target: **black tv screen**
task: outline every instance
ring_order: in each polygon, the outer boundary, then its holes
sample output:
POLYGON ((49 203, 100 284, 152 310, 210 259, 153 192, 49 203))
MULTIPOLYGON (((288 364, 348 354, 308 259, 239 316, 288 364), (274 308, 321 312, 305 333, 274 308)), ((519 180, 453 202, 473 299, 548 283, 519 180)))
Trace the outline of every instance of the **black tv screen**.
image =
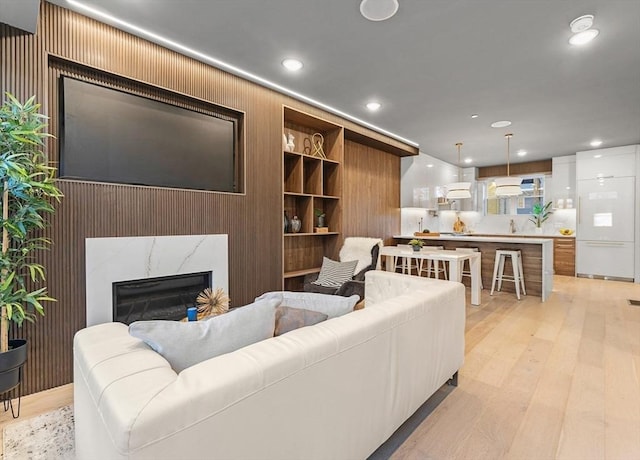
POLYGON ((197 112, 143 97, 63 76, 61 82, 60 177, 70 179, 231 192, 236 192, 236 122, 197 112))

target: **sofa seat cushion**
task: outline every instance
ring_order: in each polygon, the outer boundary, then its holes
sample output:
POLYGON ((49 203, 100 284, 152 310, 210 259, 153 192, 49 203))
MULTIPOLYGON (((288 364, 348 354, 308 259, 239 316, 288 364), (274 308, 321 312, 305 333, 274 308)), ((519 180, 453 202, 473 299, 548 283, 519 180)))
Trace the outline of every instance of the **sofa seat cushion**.
POLYGON ((272 337, 275 323, 275 309, 280 302, 276 299, 268 299, 255 302, 247 306, 235 309, 225 314, 212 317, 204 321, 183 322, 159 320, 134 322, 129 327, 129 334, 140 339, 165 358, 176 372, 180 372, 184 369, 200 362, 219 355, 231 352, 250 344, 272 337))
POLYGON ((355 305, 360 299, 359 295, 354 295, 347 297, 307 292, 277 291, 273 291, 260 295, 254 300, 278 300, 278 305, 283 306, 304 309, 326 314, 329 319, 343 315, 353 311, 355 305))
POLYGON ((284 306, 279 306, 276 310, 274 336, 279 336, 290 331, 304 327, 313 325, 323 321, 329 317, 326 314, 304 309, 293 308, 284 306))

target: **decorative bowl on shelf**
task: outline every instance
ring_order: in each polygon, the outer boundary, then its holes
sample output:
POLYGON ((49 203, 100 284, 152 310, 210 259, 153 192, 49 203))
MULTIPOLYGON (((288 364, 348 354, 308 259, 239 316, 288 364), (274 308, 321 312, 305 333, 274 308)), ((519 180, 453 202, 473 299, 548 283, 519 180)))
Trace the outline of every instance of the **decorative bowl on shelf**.
POLYGON ((559 229, 559 231, 562 235, 567 236, 569 236, 573 234, 574 232, 574 230, 566 228, 563 228, 559 229))

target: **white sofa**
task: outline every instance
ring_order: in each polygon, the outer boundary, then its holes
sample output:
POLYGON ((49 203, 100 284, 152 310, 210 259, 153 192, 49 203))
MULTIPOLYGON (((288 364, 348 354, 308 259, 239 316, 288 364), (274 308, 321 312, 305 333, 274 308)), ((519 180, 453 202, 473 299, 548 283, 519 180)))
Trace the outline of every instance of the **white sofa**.
POLYGON ((197 364, 176 374, 165 359, 139 340, 130 336, 125 325, 118 323, 101 324, 79 331, 74 338, 74 393, 76 452, 78 459, 194 459, 363 459, 376 450, 402 423, 462 366, 464 351, 465 296, 463 284, 421 278, 380 271, 369 271, 366 277, 366 308, 251 345, 197 364))

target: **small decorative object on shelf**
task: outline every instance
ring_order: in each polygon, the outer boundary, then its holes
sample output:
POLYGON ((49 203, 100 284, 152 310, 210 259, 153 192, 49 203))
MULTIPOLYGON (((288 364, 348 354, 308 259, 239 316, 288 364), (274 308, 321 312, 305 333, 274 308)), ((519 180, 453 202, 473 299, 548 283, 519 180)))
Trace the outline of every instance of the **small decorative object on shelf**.
POLYGON ((291 232, 296 233, 300 232, 302 224, 301 220, 296 216, 298 215, 294 216, 290 223, 291 227, 291 232))
POLYGON ((312 143, 311 139, 307 137, 303 139, 303 154, 311 156, 312 154, 312 143))
POLYGON ((312 155, 325 159, 327 158, 323 150, 324 138, 322 134, 318 133, 313 133, 312 138, 313 150, 312 155))
POLYGON ((408 244, 412 246, 413 250, 417 252, 420 251, 424 244, 425 243, 421 240, 417 239, 411 239, 408 244))
POLYGON ((287 149, 288 151, 293 152, 295 149, 295 140, 294 136, 290 133, 288 134, 287 149))
POLYGON ((325 221, 326 217, 326 214, 321 210, 317 208, 314 211, 314 212, 317 218, 317 226, 320 227, 325 227, 326 225, 325 221))
POLYGON ((287 214, 287 211, 284 211, 284 216, 283 229, 284 233, 289 233, 290 231, 290 221, 287 214))
POLYGON ((187 310, 187 320, 190 321, 197 321, 197 307, 193 306, 194 307, 188 307, 187 310))
POLYGON ((288 150, 288 142, 287 137, 283 132, 282 138, 283 136, 283 150, 289 151, 288 150))
POLYGON ((317 233, 327 233, 329 232, 329 228, 327 227, 314 227, 314 232, 317 233))

